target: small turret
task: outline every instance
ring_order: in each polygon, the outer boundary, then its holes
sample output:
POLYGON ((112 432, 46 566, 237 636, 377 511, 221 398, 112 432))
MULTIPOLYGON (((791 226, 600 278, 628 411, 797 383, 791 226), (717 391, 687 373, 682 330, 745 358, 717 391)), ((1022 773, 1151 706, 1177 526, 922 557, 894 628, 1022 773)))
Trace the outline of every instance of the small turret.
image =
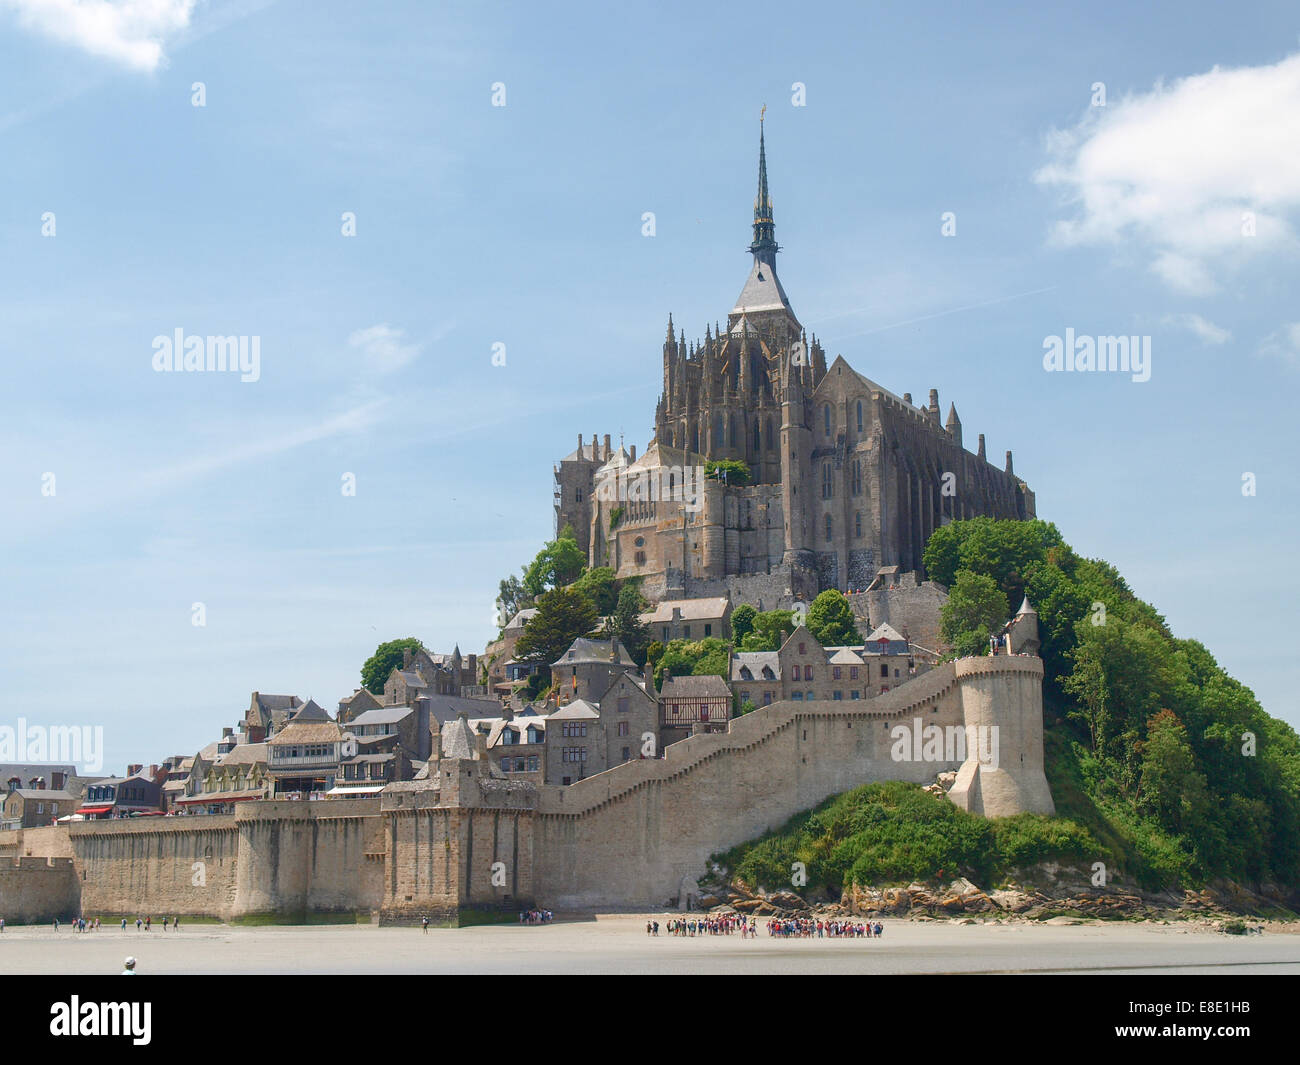
POLYGON ((955 443, 958 447, 962 447, 962 429, 960 420, 955 409, 955 404, 950 404, 950 407, 945 424, 946 431, 952 436, 955 443))
POLYGON ((986 457, 985 438, 984 434, 980 433, 978 437, 978 448, 977 457, 981 460, 987 461, 986 457))
POLYGON ((1005 473, 1008 475, 1014 475, 1012 453, 1011 449, 1006 452, 1005 473))

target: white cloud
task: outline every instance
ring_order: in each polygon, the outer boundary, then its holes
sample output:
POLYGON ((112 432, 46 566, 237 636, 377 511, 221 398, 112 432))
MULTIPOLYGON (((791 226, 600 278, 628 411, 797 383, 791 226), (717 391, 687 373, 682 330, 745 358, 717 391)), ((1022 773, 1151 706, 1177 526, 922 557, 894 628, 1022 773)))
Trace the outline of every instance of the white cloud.
POLYGON ((355 331, 349 336, 349 344, 361 351, 378 373, 387 373, 399 369, 414 360, 420 353, 420 346, 406 342, 404 331, 392 327, 385 322, 363 329, 355 331))
POLYGON ((156 70, 165 60, 164 39, 185 30, 189 25, 197 0, 0 0, 0 8, 12 10, 25 28, 136 70, 150 72, 156 70))
POLYGON ((1280 360, 1294 367, 1300 367, 1300 321, 1284 325, 1278 330, 1266 337, 1259 350, 1262 355, 1280 360))
POLYGON ((1163 319, 1164 323, 1189 330, 1205 343, 1212 345, 1220 345, 1231 339, 1231 332, 1223 328, 1195 313, 1167 316, 1163 319))
POLYGON ((1150 267, 1170 288, 1201 295, 1218 287, 1211 265, 1233 270, 1253 255, 1296 242, 1294 224, 1300 215, 1300 62, 1299 53, 1270 66, 1209 70, 1096 109, 1071 130, 1053 132, 1047 145, 1051 161, 1033 175, 1037 183, 1059 188, 1077 209, 1075 217, 1057 222, 1052 235, 1063 244, 1138 244, 1150 258, 1150 267))

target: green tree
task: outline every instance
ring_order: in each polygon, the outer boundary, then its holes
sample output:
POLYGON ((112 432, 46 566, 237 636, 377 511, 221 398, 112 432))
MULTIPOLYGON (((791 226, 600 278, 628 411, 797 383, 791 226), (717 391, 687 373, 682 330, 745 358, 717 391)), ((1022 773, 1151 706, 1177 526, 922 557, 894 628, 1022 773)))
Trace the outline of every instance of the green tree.
POLYGON ((705 465, 705 476, 710 479, 721 480, 730 485, 744 485, 749 483, 751 475, 750 467, 742 460, 724 459, 707 461, 705 465))
POLYGON ((582 573, 586 560, 576 540, 571 526, 566 525, 557 538, 546 543, 532 562, 524 570, 522 584, 525 592, 536 600, 546 589, 564 586, 576 580, 582 573))
POLYGON ((618 603, 620 591, 614 570, 609 567, 602 566, 586 570, 573 582, 572 586, 587 596, 596 608, 598 615, 604 617, 613 613, 618 603))
POLYGON ((536 604, 538 612, 528 622, 515 647, 515 658, 520 661, 540 663, 549 670, 549 665, 560 658, 576 638, 589 635, 596 626, 597 618, 595 608, 586 596, 572 587, 560 587, 545 592, 538 597, 536 604))
POLYGON ((753 629, 745 637, 741 644, 741 651, 777 651, 783 642, 794 631, 793 612, 789 610, 774 610, 758 613, 753 620, 753 629))
POLYGON ((364 688, 375 694, 382 694, 386 683, 393 669, 402 666, 405 650, 420 650, 424 646, 417 638, 409 637, 388 641, 380 644, 374 653, 366 660, 361 669, 361 677, 364 688))
POLYGON ((991 577, 967 570, 960 570, 940 614, 940 634, 955 650, 959 656, 975 655, 986 651, 991 634, 999 630, 1006 619, 1007 609, 1005 596, 991 577))
POLYGON ((754 619, 758 612, 751 604, 742 604, 733 610, 731 617, 732 639, 738 647, 747 635, 753 630, 754 619))
POLYGON ((814 637, 824 646, 841 646, 858 644, 862 642, 851 607, 846 597, 839 590, 828 589, 817 596, 809 608, 806 620, 807 627, 814 637))
POLYGON ((638 589, 630 584, 623 587, 619 593, 616 605, 605 631, 606 636, 614 637, 620 640, 638 667, 644 667, 651 642, 650 630, 640 617, 646 605, 638 589))

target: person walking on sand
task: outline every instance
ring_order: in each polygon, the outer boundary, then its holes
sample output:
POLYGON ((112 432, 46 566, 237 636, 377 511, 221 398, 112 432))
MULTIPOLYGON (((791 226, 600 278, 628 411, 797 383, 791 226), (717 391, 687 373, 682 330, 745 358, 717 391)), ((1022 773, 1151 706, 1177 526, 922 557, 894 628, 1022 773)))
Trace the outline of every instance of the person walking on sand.
POLYGON ((422 917, 422 928, 423 934, 427 935, 429 923, 427 915, 422 917))
POLYGON ((143 920, 137 915, 136 923, 137 931, 141 930, 143 924, 143 920))
POLYGON ((147 932, 151 931, 151 916, 147 916, 145 919, 145 931, 147 932))

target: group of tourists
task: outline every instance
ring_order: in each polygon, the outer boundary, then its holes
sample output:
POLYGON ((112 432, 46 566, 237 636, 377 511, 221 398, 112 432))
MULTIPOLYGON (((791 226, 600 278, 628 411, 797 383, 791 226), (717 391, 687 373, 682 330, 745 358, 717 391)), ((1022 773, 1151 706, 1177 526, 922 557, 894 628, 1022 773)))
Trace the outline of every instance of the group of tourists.
MULTIPOLYGON (((732 913, 725 913, 696 918, 679 917, 667 921, 664 926, 667 934, 684 937, 694 937, 698 935, 728 935, 739 934, 741 938, 755 938, 757 934, 757 925, 755 920, 747 915, 732 913)), ((660 922, 651 920, 647 922, 647 934, 651 936, 659 936, 660 922)))
POLYGON ((786 918, 772 919, 767 922, 768 936, 777 937, 810 938, 880 938, 883 934, 883 925, 879 922, 867 922, 847 920, 827 920, 810 918, 786 918))
POLYGON ((551 911, 543 909, 533 909, 535 910, 521 911, 519 915, 520 923, 533 925, 551 923, 553 919, 553 915, 551 911))

